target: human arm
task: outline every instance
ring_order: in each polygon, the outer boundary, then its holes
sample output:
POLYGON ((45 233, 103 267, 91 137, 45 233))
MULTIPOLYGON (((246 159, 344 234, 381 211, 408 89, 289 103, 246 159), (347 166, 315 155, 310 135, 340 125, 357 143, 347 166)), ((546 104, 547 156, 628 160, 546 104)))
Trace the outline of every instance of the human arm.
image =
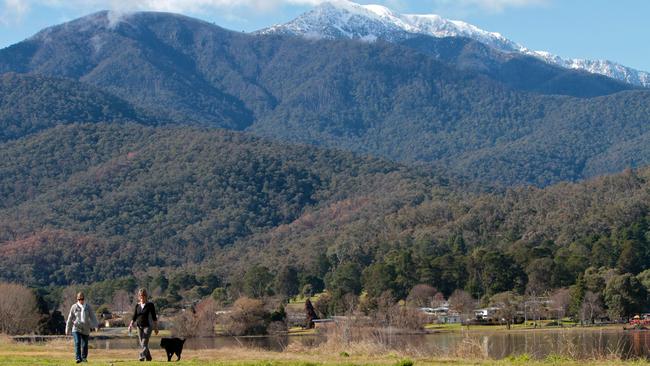
POLYGON ((68 335, 70 334, 75 320, 75 316, 73 311, 74 307, 74 305, 73 305, 70 310, 67 319, 66 323, 65 334, 68 335))
POLYGON ((90 316, 90 322, 91 332, 94 328, 95 330, 99 327, 99 323, 97 319, 96 315, 94 311, 90 305, 88 305, 89 312, 90 316))
POLYGON ((158 321, 154 303, 150 303, 151 305, 151 319, 153 324, 153 328, 155 335, 158 335, 159 330, 158 325, 158 321))
POLYGON ((133 315, 128 327, 130 333, 136 320, 138 307, 138 303, 137 305, 136 303, 133 315))

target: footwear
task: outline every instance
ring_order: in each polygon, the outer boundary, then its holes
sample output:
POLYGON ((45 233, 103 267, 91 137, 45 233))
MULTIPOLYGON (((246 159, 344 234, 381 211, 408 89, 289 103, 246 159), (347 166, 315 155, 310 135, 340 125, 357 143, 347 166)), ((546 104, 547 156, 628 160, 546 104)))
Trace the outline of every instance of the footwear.
POLYGON ((139 361, 145 361, 145 358, 139 358, 139 361))
POLYGON ((76 360, 76 362, 77 364, 82 362, 82 360, 76 360))

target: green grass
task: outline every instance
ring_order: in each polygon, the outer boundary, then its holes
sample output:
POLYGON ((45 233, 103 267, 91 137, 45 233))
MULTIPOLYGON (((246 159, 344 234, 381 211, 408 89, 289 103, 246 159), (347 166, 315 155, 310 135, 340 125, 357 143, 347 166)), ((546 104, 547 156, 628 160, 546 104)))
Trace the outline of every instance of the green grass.
POLYGON ((312 297, 305 297, 301 295, 298 295, 294 297, 289 299, 289 305, 304 305, 304 304, 308 298, 310 299, 312 303, 316 302, 319 298, 320 296, 324 294, 324 292, 322 293, 318 293, 311 296, 312 297))
MULTIPOLYGON (((611 328, 620 329, 621 325, 618 324, 614 325, 600 325, 584 327, 580 326, 578 323, 563 319, 561 322, 562 327, 555 325, 548 325, 554 322, 554 320, 546 320, 538 321, 536 327, 534 322, 530 321, 520 324, 512 324, 510 331, 515 330, 536 330, 555 329, 570 328, 594 330, 611 328)), ((468 330, 473 331, 508 331, 508 330, 506 325, 472 325, 469 327, 456 323, 457 324, 441 324, 434 323, 425 325, 425 330, 436 331, 464 331, 468 330)))
MULTIPOLYGON (((542 360, 534 360, 527 353, 502 360, 454 358, 413 357, 396 353, 383 354, 367 353, 357 350, 309 350, 289 352, 274 352, 243 348, 224 348, 222 349, 196 350, 185 350, 180 365, 199 366, 366 366, 374 365, 383 366, 429 366, 438 365, 461 366, 467 365, 482 366, 492 365, 499 366, 522 366, 526 365, 537 366, 555 365, 562 366, 576 366, 593 365, 598 366, 613 365, 650 366, 648 361, 624 361, 606 358, 584 361, 572 360, 562 355, 550 355, 542 360)), ((57 340, 44 344, 33 345, 13 342, 8 338, 0 337, 0 366, 53 365, 74 365, 72 344, 70 340, 57 340)), ((117 350, 91 349, 89 353, 89 361, 86 365, 121 366, 144 365, 136 360, 138 350, 117 350)), ((146 365, 170 365, 166 360, 163 351, 156 347, 152 347, 152 353, 155 361, 144 363, 146 365)))
MULTIPOLYGON (((614 365, 645 366, 650 365, 647 361, 613 361, 609 360, 588 362, 558 359, 549 359, 537 361, 532 360, 527 357, 515 357, 503 360, 412 360, 408 359, 390 363, 390 362, 380 364, 390 366, 431 366, 438 365, 461 366, 467 365, 482 366, 492 365, 497 366, 521 366, 525 365, 538 366, 556 365, 565 366, 580 366, 587 365, 599 366, 614 365)), ((304 361, 248 361, 226 360, 181 360, 182 365, 195 366, 354 366, 364 366, 377 365, 376 361, 332 362, 304 361)), ((15 356, 5 357, 0 354, 0 365, 14 366, 33 365, 75 365, 74 360, 51 359, 44 357, 19 357, 15 356)), ((91 359, 85 365, 138 366, 144 364, 137 361, 102 359, 91 359)), ((171 365, 166 361, 155 361, 145 363, 145 365, 171 365)))

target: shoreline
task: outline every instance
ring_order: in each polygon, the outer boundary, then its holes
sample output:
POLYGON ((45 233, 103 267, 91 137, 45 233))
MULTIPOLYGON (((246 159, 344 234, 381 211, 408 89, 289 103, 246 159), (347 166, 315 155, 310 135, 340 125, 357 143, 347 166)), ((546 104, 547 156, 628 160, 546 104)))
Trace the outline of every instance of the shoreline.
MULTIPOLYGON (((625 328, 625 324, 606 324, 608 325, 553 327, 514 327, 506 330, 505 326, 483 325, 473 325, 469 329, 465 326, 436 328, 434 327, 426 328, 422 331, 412 331, 396 330, 392 331, 391 335, 398 336, 420 336, 451 333, 475 334, 494 333, 550 332, 565 331, 574 332, 572 331, 590 332, 595 331, 626 332, 641 332, 650 331, 650 329, 641 329, 625 328)), ((193 337, 191 338, 241 338, 245 339, 283 337, 324 337, 324 334, 319 334, 317 330, 312 329, 310 330, 290 331, 286 332, 262 335, 255 335, 235 336, 217 333, 216 335, 193 337)), ((91 339, 104 340, 134 338, 128 334, 125 327, 119 328, 112 328, 110 333, 106 334, 101 331, 95 331, 90 334, 91 339)), ((18 342, 27 342, 35 340, 38 342, 43 342, 47 340, 71 339, 71 336, 61 335, 19 335, 8 337, 18 342)), ((171 332, 162 329, 157 337, 171 337, 171 332)))
MULTIPOLYGON (((504 365, 549 365, 578 366, 587 363, 591 365, 650 365, 647 360, 625 360, 604 355, 587 359, 577 360, 558 355, 550 355, 544 359, 536 360, 526 353, 501 359, 492 359, 468 352, 449 355, 431 356, 421 356, 395 351, 378 352, 362 346, 341 351, 336 349, 320 348, 308 350, 298 349, 279 352, 237 347, 209 350, 196 350, 188 349, 183 352, 181 362, 186 365, 205 366, 211 365, 218 366, 334 366, 364 365, 410 366, 449 365, 453 366, 468 365, 504 365)), ((0 341, 0 365, 14 366, 21 365, 74 365, 71 341, 55 340, 48 344, 32 345, 18 343, 5 339, 0 341)), ((136 360, 137 349, 127 350, 90 349, 88 365, 142 365, 136 360)), ((154 359, 153 365, 168 365, 164 351, 154 345, 152 352, 154 359)))

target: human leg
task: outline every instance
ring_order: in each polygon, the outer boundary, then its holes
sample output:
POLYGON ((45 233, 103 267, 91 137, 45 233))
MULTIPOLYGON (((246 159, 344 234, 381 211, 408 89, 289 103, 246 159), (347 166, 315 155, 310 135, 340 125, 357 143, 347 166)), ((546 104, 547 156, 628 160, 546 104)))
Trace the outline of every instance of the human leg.
POLYGON ((86 361, 88 354, 88 347, 89 335, 87 335, 79 333, 80 337, 81 349, 81 360, 86 361))
POLYGON ((82 359, 81 352, 82 354, 81 347, 82 347, 81 342, 81 334, 77 332, 72 332, 73 339, 74 343, 75 359, 79 363, 82 359))
POLYGON ((142 328, 138 327, 138 333, 140 344, 141 349, 140 356, 141 361, 145 360, 150 361, 152 360, 151 354, 149 348, 149 339, 151 335, 152 331, 152 327, 148 327, 142 328))

